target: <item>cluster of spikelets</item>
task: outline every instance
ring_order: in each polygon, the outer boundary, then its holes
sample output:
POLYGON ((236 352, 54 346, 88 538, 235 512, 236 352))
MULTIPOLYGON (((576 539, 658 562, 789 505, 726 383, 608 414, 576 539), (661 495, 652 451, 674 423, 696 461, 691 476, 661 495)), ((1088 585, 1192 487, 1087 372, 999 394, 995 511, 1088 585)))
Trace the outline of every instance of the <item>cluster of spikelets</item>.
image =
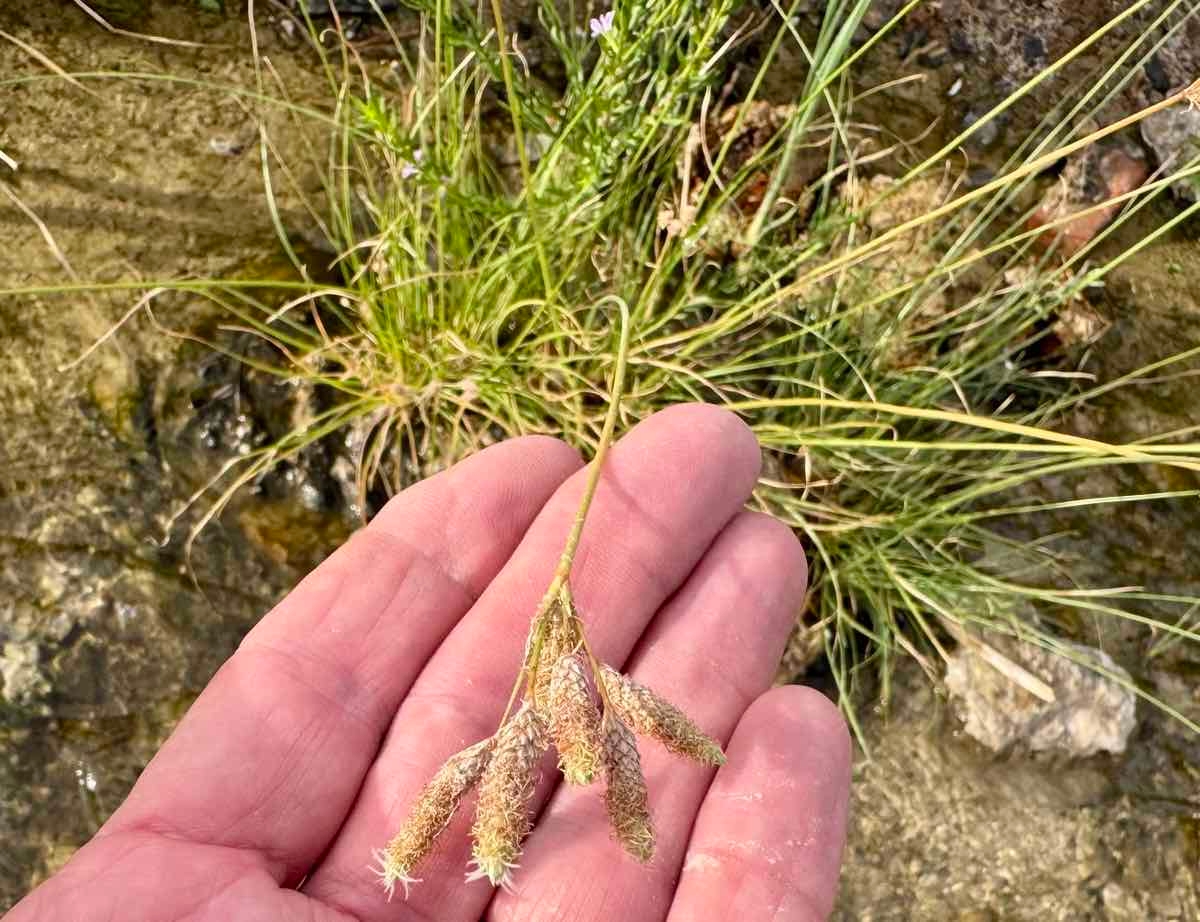
POLYGON ((408 893, 418 868, 470 790, 479 789, 473 833, 473 869, 467 880, 487 878, 495 885, 508 886, 532 823, 532 802, 542 755, 553 745, 557 751, 559 768, 567 784, 588 785, 603 775, 605 783, 605 802, 615 838, 637 861, 648 862, 654 854, 655 838, 635 733, 654 738, 673 752, 714 767, 725 762, 720 746, 701 731, 682 711, 649 689, 593 658, 565 584, 534 619, 518 687, 526 685, 521 705, 503 721, 495 735, 452 756, 425 786, 400 831, 377 856, 376 870, 390 898, 397 883, 408 893))

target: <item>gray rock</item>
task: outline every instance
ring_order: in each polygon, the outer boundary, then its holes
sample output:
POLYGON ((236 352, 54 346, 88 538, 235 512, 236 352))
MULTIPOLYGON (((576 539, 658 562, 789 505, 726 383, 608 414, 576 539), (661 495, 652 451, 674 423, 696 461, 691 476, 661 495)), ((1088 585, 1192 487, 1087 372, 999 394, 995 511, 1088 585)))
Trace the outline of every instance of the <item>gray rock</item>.
MULTIPOLYGON (((1144 140, 1154 152, 1160 164, 1168 171, 1178 169, 1200 154, 1200 109, 1184 106, 1176 106, 1154 114, 1142 122, 1141 131, 1144 140)), ((1200 177, 1193 176, 1177 181, 1172 188, 1179 197, 1189 201, 1196 201, 1200 196, 1200 177)))
POLYGON ((1084 645, 1063 644, 1073 659, 1027 644, 995 642, 989 637, 988 643, 1052 687, 1056 700, 1047 704, 995 669, 970 648, 960 647, 948 662, 945 683, 957 705, 967 733, 988 748, 998 752, 1019 744, 1033 751, 1054 750, 1078 757, 1087 757, 1102 751, 1122 753, 1136 724, 1135 696, 1131 690, 1084 664, 1090 662, 1103 671, 1130 681, 1129 675, 1104 652, 1084 645))

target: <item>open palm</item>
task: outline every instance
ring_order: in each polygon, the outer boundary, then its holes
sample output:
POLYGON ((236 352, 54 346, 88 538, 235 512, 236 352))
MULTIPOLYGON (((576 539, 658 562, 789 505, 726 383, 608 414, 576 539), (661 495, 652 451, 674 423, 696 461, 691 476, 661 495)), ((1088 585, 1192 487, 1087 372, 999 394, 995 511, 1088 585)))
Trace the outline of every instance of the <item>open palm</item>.
POLYGON ((549 580, 582 487, 579 456, 558 440, 534 437, 505 441, 404 492, 261 621, 204 691, 114 816, 65 868, 18 904, 8 922, 130 920, 373 922, 377 920, 564 920, 572 922, 738 919, 808 922, 825 918, 833 901, 845 824, 850 746, 838 712, 821 695, 799 688, 766 689, 805 589, 804 556, 791 532, 766 516, 742 510, 758 474, 759 448, 738 419, 713 407, 687 406, 664 411, 635 428, 613 448, 574 568, 574 592, 597 654, 684 706, 703 728, 727 744, 729 763, 718 771, 682 762, 646 742, 642 753, 660 845, 650 866, 633 863, 609 837, 603 801, 595 789, 554 787, 555 772, 545 770, 537 801, 541 816, 528 842, 511 894, 463 878, 469 855, 469 808, 447 828, 408 900, 389 902, 367 865, 400 825, 418 791, 448 755, 494 732, 519 664, 527 622, 549 580))

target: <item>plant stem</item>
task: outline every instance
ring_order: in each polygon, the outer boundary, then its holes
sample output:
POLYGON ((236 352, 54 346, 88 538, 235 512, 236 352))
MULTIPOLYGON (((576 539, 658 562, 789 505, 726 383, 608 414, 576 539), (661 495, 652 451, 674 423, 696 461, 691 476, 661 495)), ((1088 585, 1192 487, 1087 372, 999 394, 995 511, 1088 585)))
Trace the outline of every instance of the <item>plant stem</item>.
MULTIPOLYGON (((522 686, 526 681, 529 691, 533 689, 547 624, 547 615, 556 603, 563 603, 570 612, 568 582, 572 565, 615 429, 624 383, 629 345, 630 323, 628 306, 622 299, 611 297, 604 299, 616 302, 621 316, 621 330, 608 408, 596 452, 590 465, 588 476, 573 524, 549 587, 532 619, 525 661, 518 675, 500 723, 501 727, 507 721, 522 686)), ((589 648, 588 653, 594 669, 598 668, 589 648)))
POLYGON ((612 298, 617 304, 621 313, 621 331, 609 404, 596 452, 590 467, 589 474, 571 531, 568 537, 547 596, 551 599, 567 581, 589 509, 598 485, 601 471, 612 440, 624 385, 629 339, 629 314, 627 305, 620 299, 612 298))
MULTIPOLYGON (((517 92, 507 51, 508 39, 501 8, 501 0, 491 0, 491 6, 496 26, 502 76, 514 132, 514 138, 524 187, 522 191, 529 213, 528 218, 531 230, 536 226, 533 210, 533 190, 532 177, 522 124, 520 97, 517 92)), ((540 235, 535 234, 534 245, 542 277, 545 298, 549 299, 554 289, 548 264, 540 235)))

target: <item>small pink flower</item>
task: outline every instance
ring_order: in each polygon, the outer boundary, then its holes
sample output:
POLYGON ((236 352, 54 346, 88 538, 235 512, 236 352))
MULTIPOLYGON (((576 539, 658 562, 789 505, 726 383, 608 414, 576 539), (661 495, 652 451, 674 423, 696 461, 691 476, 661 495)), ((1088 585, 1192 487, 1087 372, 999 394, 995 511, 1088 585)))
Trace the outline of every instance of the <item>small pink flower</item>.
POLYGON ((403 164, 400 173, 402 179, 408 179, 415 175, 419 172, 418 166, 424 159, 424 155, 423 150, 418 148, 413 153, 413 162, 407 162, 403 164))
POLYGON ((591 37, 598 38, 610 32, 613 27, 614 21, 614 11, 610 10, 601 14, 599 17, 592 18, 589 23, 591 37))

